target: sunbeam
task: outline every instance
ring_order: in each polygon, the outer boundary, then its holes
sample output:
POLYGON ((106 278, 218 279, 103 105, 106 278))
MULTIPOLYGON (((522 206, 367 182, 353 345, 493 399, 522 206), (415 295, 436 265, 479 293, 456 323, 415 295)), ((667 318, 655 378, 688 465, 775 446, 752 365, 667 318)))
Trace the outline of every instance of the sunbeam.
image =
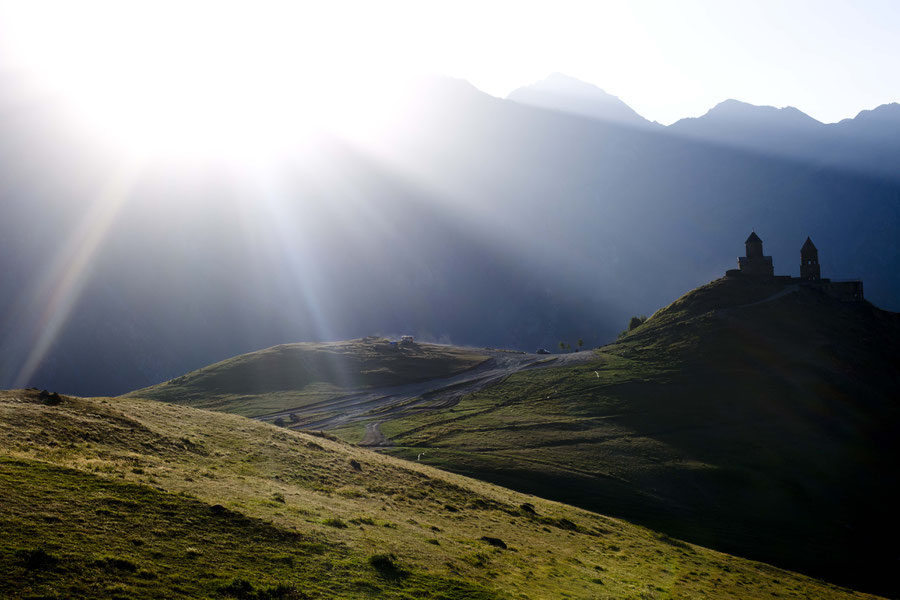
POLYGON ((39 306, 38 312, 37 335, 25 360, 14 379, 16 386, 24 387, 38 368, 65 326, 89 279, 89 273, 98 251, 102 245, 122 208, 127 201, 134 182, 140 171, 140 164, 136 163, 117 171, 88 207, 80 225, 74 229, 65 243, 61 244, 56 256, 38 280, 33 292, 23 295, 22 306, 33 310, 34 305, 39 306))

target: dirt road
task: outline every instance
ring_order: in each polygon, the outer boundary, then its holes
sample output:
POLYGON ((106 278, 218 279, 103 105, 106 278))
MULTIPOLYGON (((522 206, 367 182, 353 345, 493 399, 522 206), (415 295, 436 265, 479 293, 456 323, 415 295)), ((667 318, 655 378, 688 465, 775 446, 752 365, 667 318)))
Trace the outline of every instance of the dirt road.
POLYGON ((403 416, 419 412, 446 409, 456 405, 463 396, 499 382, 512 374, 523 370, 590 361, 595 355, 589 351, 555 355, 542 355, 478 349, 478 353, 490 356, 488 360, 476 367, 453 376, 397 386, 358 390, 342 396, 302 406, 255 417, 259 420, 271 421, 294 414, 296 420, 289 426, 299 429, 326 430, 362 421, 368 421, 361 445, 377 446, 389 444, 378 428, 381 423, 403 416))

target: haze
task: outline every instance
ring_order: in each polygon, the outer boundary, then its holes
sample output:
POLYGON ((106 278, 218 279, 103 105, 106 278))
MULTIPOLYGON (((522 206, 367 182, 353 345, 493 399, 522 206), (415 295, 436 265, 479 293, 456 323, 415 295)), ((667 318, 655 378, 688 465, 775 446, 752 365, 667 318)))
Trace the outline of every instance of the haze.
POLYGON ((886 308, 900 307, 895 203, 900 134, 895 100, 900 99, 893 67, 897 10, 889 3, 843 4, 678 3, 491 4, 459 3, 229 3, 3 2, 0 6, 0 152, 2 270, 0 379, 8 385, 54 387, 80 393, 116 393, 160 381, 216 360, 277 343, 411 332, 418 338, 528 350, 582 337, 589 348, 612 340, 632 315, 650 313, 731 267, 750 229, 758 230, 783 274, 795 269, 799 244, 812 235, 828 276, 864 278, 867 298, 886 308), (512 89, 538 81, 545 91, 584 90, 584 97, 545 96, 550 104, 530 103, 512 89), (751 104, 795 105, 822 121, 861 117, 825 126, 799 112, 758 108, 751 104), (643 119, 665 122, 710 111, 709 116, 664 128, 643 119), (590 99, 588 119, 565 110, 590 99))

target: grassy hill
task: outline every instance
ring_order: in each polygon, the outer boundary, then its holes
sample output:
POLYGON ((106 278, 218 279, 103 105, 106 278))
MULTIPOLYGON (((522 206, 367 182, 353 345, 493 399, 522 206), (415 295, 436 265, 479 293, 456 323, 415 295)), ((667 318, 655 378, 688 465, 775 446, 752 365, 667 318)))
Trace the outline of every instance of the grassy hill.
POLYGON ((340 342, 285 344, 234 357, 186 374, 175 379, 130 393, 133 396, 252 416, 283 410, 337 397, 353 391, 375 387, 390 386, 452 375, 474 367, 488 359, 471 349, 420 343, 392 346, 387 339, 372 337, 340 342))
MULTIPOLYGON (((849 585, 893 595, 900 594, 896 541, 900 536, 896 510, 900 488, 895 462, 900 453, 897 431, 900 378, 900 318, 866 303, 843 304, 809 288, 722 278, 685 295, 614 344, 599 350, 592 364, 521 372, 492 387, 468 396, 451 409, 409 416, 379 425, 395 446, 384 451, 407 458, 420 455, 430 464, 531 493, 637 521, 683 539, 773 563, 849 585)), ((334 432, 352 441, 359 436, 359 427, 334 432)))
POLYGON ((0 391, 0 589, 0 598, 233 598, 240 599, 375 598, 497 599, 504 598, 811 598, 858 598, 869 597, 772 567, 694 546, 628 523, 361 449, 338 441, 281 429, 238 416, 137 399, 46 398, 36 391, 0 391))

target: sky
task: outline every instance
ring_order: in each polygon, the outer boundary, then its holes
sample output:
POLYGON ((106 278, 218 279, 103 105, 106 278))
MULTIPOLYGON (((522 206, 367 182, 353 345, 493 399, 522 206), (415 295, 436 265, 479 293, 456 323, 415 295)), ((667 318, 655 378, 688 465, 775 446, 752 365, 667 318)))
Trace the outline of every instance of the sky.
POLYGON ((755 104, 796 107, 822 122, 834 122, 888 102, 900 101, 900 77, 896 76, 900 47, 900 2, 893 0, 668 0, 571 2, 489 1, 272 2, 240 2, 197 0, 151 2, 0 0, 0 66, 33 75, 83 106, 102 107, 95 112, 110 115, 119 107, 150 98, 154 105, 188 103, 195 97, 206 108, 216 99, 228 98, 225 108, 285 102, 281 108, 306 107, 325 112, 337 101, 364 101, 370 92, 413 74, 441 74, 464 79, 491 95, 501 96, 557 71, 593 84, 622 99, 644 117, 667 124, 684 117, 698 116, 728 97, 755 104))

